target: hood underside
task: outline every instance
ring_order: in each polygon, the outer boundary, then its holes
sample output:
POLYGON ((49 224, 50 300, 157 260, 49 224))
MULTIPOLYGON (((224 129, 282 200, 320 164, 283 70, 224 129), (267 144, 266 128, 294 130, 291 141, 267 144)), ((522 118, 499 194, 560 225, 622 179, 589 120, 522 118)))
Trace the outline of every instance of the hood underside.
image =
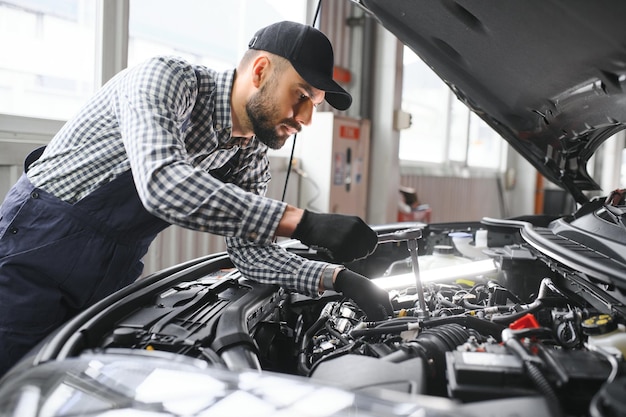
POLYGON ((577 1, 535 0, 519 2, 502 2, 462 0, 457 1, 405 0, 361 0, 360 4, 372 13, 380 23, 417 54, 445 81, 461 100, 492 127, 549 180, 569 191, 580 204, 588 200, 582 191, 601 189, 587 172, 587 161, 602 142, 623 128, 626 121, 626 1, 577 1))

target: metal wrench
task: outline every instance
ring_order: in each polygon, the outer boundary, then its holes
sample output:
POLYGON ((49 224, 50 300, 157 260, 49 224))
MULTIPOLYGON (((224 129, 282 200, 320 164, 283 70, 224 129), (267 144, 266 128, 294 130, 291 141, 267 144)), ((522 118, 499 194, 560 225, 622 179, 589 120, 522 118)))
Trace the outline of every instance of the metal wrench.
POLYGON ((420 314, 424 316, 428 315, 426 308, 424 296, 424 292, 420 276, 418 257, 418 240, 422 238, 422 228, 411 228, 390 233, 382 234, 378 236, 378 243, 397 242, 402 242, 406 241, 411 258, 412 268, 414 274, 420 310, 420 314))

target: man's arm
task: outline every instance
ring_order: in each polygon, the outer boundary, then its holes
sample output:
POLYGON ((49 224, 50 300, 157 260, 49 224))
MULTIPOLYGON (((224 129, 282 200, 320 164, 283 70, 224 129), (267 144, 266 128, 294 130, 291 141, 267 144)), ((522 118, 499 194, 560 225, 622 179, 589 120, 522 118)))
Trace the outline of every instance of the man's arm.
POLYGON ((305 259, 295 254, 289 252, 277 245, 258 245, 248 241, 232 237, 226 239, 229 255, 234 264, 246 278, 265 283, 277 284, 290 290, 315 298, 327 290, 334 290, 353 300, 366 314, 369 320, 376 321, 385 319, 393 313, 388 293, 366 277, 349 270, 339 265, 305 259))
POLYGON ((291 237, 296 229, 302 218, 304 210, 290 205, 287 206, 280 221, 276 230, 276 236, 287 237, 291 237))
POLYGON ((260 245, 244 239, 227 236, 226 241, 229 255, 234 264, 246 278, 265 283, 277 284, 292 291, 315 298, 320 294, 320 282, 324 269, 329 265, 325 262, 309 260, 288 251, 276 244, 266 245, 260 245))

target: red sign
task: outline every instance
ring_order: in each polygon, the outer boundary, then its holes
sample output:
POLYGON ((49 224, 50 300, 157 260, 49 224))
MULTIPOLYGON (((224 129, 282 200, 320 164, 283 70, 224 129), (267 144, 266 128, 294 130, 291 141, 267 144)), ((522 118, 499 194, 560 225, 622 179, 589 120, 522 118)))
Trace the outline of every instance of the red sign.
POLYGON ((341 138, 356 140, 359 140, 360 136, 360 128, 356 126, 354 126, 340 125, 339 130, 339 134, 341 138))

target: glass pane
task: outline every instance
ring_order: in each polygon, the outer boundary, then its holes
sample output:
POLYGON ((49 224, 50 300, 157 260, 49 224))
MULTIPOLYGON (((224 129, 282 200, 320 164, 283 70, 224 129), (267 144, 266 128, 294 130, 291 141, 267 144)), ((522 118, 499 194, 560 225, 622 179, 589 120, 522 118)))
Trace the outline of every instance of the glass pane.
POLYGON ((472 113, 470 121, 470 132, 469 137, 470 139, 467 162, 470 167, 475 167, 495 169, 500 169, 504 143, 504 140, 489 126, 480 118, 472 113))
POLYGON ((442 164, 451 161, 474 167, 499 169, 503 155, 503 140, 483 121, 458 100, 445 83, 409 49, 404 47, 404 68, 402 108, 412 114, 412 126, 400 132, 399 156, 401 160, 442 164))
POLYGON ((430 68, 409 49, 404 47, 404 66, 402 100, 402 109, 412 114, 412 124, 410 128, 402 130, 400 134, 399 157, 404 160, 441 163, 445 161, 445 148, 448 124, 449 89, 430 68))
POLYGON ((450 90, 451 100, 451 110, 450 133, 450 142, 448 152, 448 156, 449 160, 465 163, 467 157, 468 133, 470 118, 470 112, 468 108, 454 96, 450 90))
POLYGON ((92 0, 13 0, 0 2, 0 98, 0 113, 23 116, 66 120, 78 109, 95 90, 95 54, 96 2, 92 0))
POLYGON ((177 0, 130 0, 129 55, 128 65, 132 66, 155 55, 176 55, 197 64, 205 65, 217 70, 223 70, 234 67, 245 50, 248 42, 256 30, 271 23, 283 20, 291 20, 305 23, 307 0, 177 0))

